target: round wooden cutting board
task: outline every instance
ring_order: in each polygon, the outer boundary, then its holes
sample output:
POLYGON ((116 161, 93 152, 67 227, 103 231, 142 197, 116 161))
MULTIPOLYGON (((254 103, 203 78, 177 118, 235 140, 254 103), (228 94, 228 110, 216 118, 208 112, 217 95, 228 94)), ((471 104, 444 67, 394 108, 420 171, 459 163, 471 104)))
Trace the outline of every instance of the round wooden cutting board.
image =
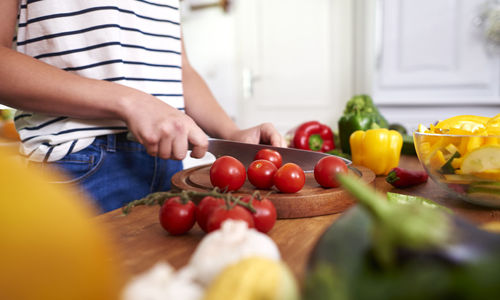
MULTIPOLYGON (((279 219, 308 217, 331 214, 342 212, 351 206, 354 202, 350 195, 341 188, 333 188, 325 189, 318 185, 314 178, 313 173, 306 173, 306 180, 305 185, 301 191, 288 194, 279 192, 276 188, 269 190, 259 190, 261 195, 266 197, 272 201, 276 208, 279 219)), ((177 173, 172 178, 172 183, 173 187, 184 190, 204 192, 211 191, 213 187, 210 181, 209 172, 211 164, 194 167, 177 173)), ((349 172, 355 174, 368 183, 372 183, 375 178, 375 174, 367 168, 360 166, 356 166, 350 165, 349 172)), ((252 195, 256 190, 247 179, 245 183, 234 195, 252 195)))

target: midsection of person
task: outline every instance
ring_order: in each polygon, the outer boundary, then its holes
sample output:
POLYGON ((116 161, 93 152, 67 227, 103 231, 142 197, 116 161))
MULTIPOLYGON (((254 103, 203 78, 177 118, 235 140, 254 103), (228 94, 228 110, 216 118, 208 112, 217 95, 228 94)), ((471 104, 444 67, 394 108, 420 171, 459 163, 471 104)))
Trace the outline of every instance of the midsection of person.
MULTIPOLYGON (((62 1, 53 0, 33 1, 22 0, 20 4, 17 36, 15 40, 17 51, 28 55, 58 68, 84 77, 107 81, 125 85, 152 95, 172 106, 180 110, 184 110, 182 81, 181 35, 179 5, 178 1, 104 0, 78 1, 74 0, 62 1)), ((120 120, 92 119, 86 120, 19 110, 15 116, 16 125, 23 143, 22 152, 30 160, 40 162, 56 161, 68 154, 81 150, 91 144, 96 136, 126 131, 126 124, 120 120)))
MULTIPOLYGON (((17 36, 14 40, 17 51, 65 71, 83 77, 120 84, 151 95, 178 110, 184 111, 182 79, 182 54, 179 1, 166 0, 89 0, 85 1, 73 0, 62 1, 52 0, 34 1, 22 0, 20 4, 17 36)), ((119 207, 148 193, 170 188, 170 177, 182 168, 182 161, 167 160, 148 155, 144 146, 133 140, 124 120, 99 118, 76 118, 32 111, 18 110, 15 117, 16 126, 22 141, 21 153, 32 163, 44 168, 53 166, 64 171, 67 179, 56 184, 76 184, 77 188, 91 198, 100 212, 105 212, 119 207)))

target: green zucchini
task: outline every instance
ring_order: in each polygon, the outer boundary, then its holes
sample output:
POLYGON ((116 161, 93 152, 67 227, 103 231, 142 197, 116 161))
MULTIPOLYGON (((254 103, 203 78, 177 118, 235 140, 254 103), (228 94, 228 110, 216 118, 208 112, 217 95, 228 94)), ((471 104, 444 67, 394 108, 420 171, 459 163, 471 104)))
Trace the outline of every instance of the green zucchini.
MULTIPOLYGON (((411 223, 423 216, 418 214, 405 214, 404 218, 398 218, 393 212, 401 214, 405 211, 426 209, 431 214, 438 213, 441 209, 429 208, 417 199, 409 198, 400 206, 401 201, 385 201, 381 195, 371 192, 360 183, 360 188, 353 180, 343 181, 343 186, 350 191, 355 190, 353 195, 356 199, 365 198, 360 203, 347 211, 327 229, 313 250, 307 266, 302 298, 310 300, 321 299, 361 300, 424 299, 496 299, 500 293, 500 253, 500 236, 479 229, 471 223, 466 222, 454 214, 443 213, 442 218, 448 219, 454 230, 449 231, 444 245, 428 244, 422 248, 405 248, 401 238, 398 244, 393 244, 396 248, 396 264, 388 266, 383 264, 377 259, 376 250, 380 234, 384 232, 381 227, 388 222, 411 223), (462 256, 457 259, 457 248, 462 256), (381 207, 369 207, 381 203, 381 207)), ((439 229, 435 226, 427 226, 431 231, 439 229)), ((426 224, 418 223, 424 228, 426 224)), ((412 233, 406 230, 407 235, 412 233)))
POLYGON ((403 143, 401 151, 401 154, 406 155, 412 155, 416 156, 417 155, 414 143, 413 137, 412 135, 402 134, 403 139, 403 143))

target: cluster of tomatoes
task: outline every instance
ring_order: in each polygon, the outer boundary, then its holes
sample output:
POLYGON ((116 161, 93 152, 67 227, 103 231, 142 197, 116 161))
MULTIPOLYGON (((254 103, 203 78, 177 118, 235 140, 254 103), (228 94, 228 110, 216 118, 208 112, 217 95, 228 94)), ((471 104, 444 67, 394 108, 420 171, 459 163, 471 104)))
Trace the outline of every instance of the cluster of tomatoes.
MULTIPOLYGON (((229 193, 225 194, 214 192, 215 196, 206 196, 196 205, 188 197, 178 196, 173 196, 165 200, 160 209, 160 223, 165 230, 174 236, 186 233, 197 223, 204 232, 211 232, 220 228, 221 224, 228 219, 241 220, 247 223, 249 227, 265 233, 272 229, 276 221, 277 215, 275 206, 269 199, 251 196, 235 197, 229 193)), ((227 192, 236 191, 242 187, 247 177, 250 183, 259 189, 271 189, 274 185, 281 193, 294 193, 300 191, 305 183, 305 173, 297 164, 291 163, 282 164, 282 158, 279 152, 269 149, 263 149, 256 153, 254 160, 246 170, 244 165, 234 157, 228 156, 222 156, 213 163, 210 169, 210 180, 213 186, 227 192)), ((314 169, 314 176, 318 184, 325 188, 332 188, 340 186, 335 176, 339 173, 347 173, 347 166, 343 160, 334 156, 327 156, 318 161, 314 169)))
MULTIPOLYGON (((230 156, 222 156, 215 161, 210 169, 210 180, 213 186, 228 191, 235 191, 242 187, 245 181, 247 176, 250 183, 258 189, 269 189, 275 186, 281 193, 294 193, 300 191, 303 187, 305 183, 305 174, 301 167, 293 163, 286 163, 282 166, 282 158, 280 153, 274 150, 268 149, 262 149, 255 154, 254 161, 249 165, 247 171, 241 162, 235 158, 230 156)), ((336 179, 337 173, 347 173, 347 166, 343 160, 334 156, 327 156, 318 161, 314 170, 314 176, 319 185, 326 188, 337 187, 340 185, 336 179)))
POLYGON ((223 190, 234 191, 239 189, 244 183, 247 177, 250 183, 259 189, 269 189, 274 185, 280 191, 284 193, 292 193, 300 191, 305 183, 305 173, 299 166, 293 163, 287 163, 282 166, 282 158, 279 152, 269 149, 262 149, 255 154, 254 161, 249 165, 247 171, 241 162, 235 158, 230 156, 222 156, 215 161, 210 169, 210 179, 213 186, 218 187, 223 190))
POLYGON ((222 223, 227 219, 240 220, 246 222, 249 228, 254 228, 259 231, 265 233, 272 229, 276 221, 277 215, 274 205, 269 199, 265 198, 260 199, 253 196, 246 196, 242 198, 232 196, 228 194, 221 196, 205 196, 196 206, 192 200, 177 196, 171 197, 164 202, 161 207, 159 217, 161 226, 168 232, 173 235, 180 235, 187 232, 197 223, 203 231, 208 233, 220 228, 222 223))

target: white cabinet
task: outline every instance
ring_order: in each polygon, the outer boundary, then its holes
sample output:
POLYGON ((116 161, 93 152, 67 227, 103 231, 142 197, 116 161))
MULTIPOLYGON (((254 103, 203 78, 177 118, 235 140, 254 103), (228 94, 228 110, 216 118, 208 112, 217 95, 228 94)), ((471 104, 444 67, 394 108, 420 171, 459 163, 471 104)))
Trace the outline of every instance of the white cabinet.
POLYGON ((476 114, 490 116, 500 113, 500 54, 488 52, 482 28, 476 25, 483 5, 487 1, 471 0, 419 0, 378 0, 378 26, 374 31, 378 38, 374 48, 374 59, 373 94, 376 102, 389 120, 404 124, 411 130, 419 123, 427 124, 456 114, 476 114))

